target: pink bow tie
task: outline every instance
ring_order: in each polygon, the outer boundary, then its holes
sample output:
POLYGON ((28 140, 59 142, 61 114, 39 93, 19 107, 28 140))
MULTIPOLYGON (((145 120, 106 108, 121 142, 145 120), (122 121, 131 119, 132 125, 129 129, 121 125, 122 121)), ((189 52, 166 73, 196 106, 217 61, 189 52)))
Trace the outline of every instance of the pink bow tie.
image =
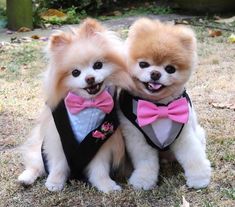
POLYGON ((70 92, 69 93, 65 99, 65 104, 71 114, 76 114, 85 109, 86 108, 92 107, 97 108, 101 110, 106 113, 110 113, 112 111, 114 104, 112 96, 106 91, 103 92, 93 99, 85 99, 77 95, 70 92))
POLYGON ((156 105, 152 103, 147 101, 141 100, 138 101, 137 110, 137 117, 139 126, 145 126, 152 123, 158 119, 168 117, 172 120, 176 122, 182 123, 186 123, 188 121, 189 111, 188 104, 186 98, 181 98, 172 102, 167 106, 156 106, 156 105))

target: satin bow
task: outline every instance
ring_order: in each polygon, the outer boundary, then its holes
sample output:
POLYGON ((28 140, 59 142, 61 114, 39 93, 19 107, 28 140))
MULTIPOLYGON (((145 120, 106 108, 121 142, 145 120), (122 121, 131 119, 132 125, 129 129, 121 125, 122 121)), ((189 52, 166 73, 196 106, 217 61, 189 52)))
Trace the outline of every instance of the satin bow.
POLYGON ((137 109, 137 113, 138 125, 142 127, 152 123, 158 119, 161 118, 165 118, 167 117, 176 122, 182 123, 186 123, 188 121, 189 111, 188 104, 186 98, 181 98, 172 102, 167 106, 156 106, 156 105, 152 103, 147 101, 141 100, 138 101, 137 109))
POLYGON ((69 92, 65 99, 65 104, 71 114, 76 114, 85 109, 86 108, 91 108, 89 107, 97 108, 101 110, 106 113, 110 113, 112 111, 114 104, 112 96, 106 91, 103 92, 93 99, 84 99, 84 98, 73 93, 69 92))

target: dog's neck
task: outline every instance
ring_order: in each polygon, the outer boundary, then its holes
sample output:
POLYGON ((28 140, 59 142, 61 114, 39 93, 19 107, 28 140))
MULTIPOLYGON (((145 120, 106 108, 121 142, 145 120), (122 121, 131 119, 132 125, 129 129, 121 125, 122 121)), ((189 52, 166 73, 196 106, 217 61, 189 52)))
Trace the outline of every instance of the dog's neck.
POLYGON ((185 90, 185 88, 183 84, 182 86, 177 88, 174 92, 172 92, 170 96, 165 97, 161 99, 157 99, 153 96, 150 96, 142 93, 138 93, 136 90, 136 92, 132 92, 134 96, 141 97, 141 98, 154 103, 162 104, 166 105, 176 99, 182 96, 182 95, 185 90))
POLYGON ((181 97, 184 91, 185 91, 185 87, 183 85, 182 87, 175 91, 172 95, 162 99, 156 102, 162 104, 167 104, 180 97, 180 95, 181 97))

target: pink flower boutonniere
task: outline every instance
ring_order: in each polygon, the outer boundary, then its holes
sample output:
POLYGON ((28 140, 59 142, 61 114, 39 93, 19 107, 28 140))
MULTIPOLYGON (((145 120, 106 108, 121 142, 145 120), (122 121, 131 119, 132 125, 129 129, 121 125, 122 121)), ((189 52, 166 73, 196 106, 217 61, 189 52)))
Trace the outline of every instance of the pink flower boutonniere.
POLYGON ((108 134, 112 134, 113 132, 113 124, 108 122, 104 122, 106 123, 103 123, 101 127, 101 131, 97 130, 94 131, 93 130, 92 135, 94 138, 105 139, 108 134))
POLYGON ((111 123, 107 122, 106 122, 101 126, 101 130, 104 132, 108 133, 112 133, 113 131, 113 125, 111 123))
POLYGON ((105 138, 105 134, 104 134, 101 132, 97 130, 96 130, 92 132, 92 136, 95 138, 104 139, 105 138))

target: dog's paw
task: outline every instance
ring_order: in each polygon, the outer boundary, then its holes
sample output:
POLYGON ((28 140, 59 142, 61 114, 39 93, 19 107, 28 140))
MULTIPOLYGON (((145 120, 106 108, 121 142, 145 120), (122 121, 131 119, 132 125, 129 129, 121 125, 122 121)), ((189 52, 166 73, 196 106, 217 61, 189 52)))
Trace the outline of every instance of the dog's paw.
POLYGON ((135 170, 129 180, 129 183, 136 189, 140 189, 149 190, 154 188, 156 184, 157 180, 157 176, 153 175, 141 174, 143 173, 135 172, 135 170))
POLYGON ((24 170, 26 171, 22 171, 24 172, 20 174, 18 178, 18 183, 20 183, 22 185, 27 185, 25 186, 33 184, 37 177, 33 172, 29 170, 24 170))
POLYGON ((208 186, 210 182, 211 176, 211 169, 209 161, 207 161, 203 168, 201 164, 201 168, 190 172, 191 173, 187 172, 186 175, 187 181, 186 183, 189 188, 196 188, 194 189, 204 188, 208 186))
POLYGON ((45 185, 49 191, 56 192, 57 191, 61 191, 64 187, 64 183, 55 183, 48 181, 46 181, 45 185))
POLYGON ((210 182, 210 175, 209 177, 205 177, 201 178, 194 177, 187 179, 187 182, 186 183, 189 188, 193 188, 197 189, 204 188, 208 186, 210 182))
POLYGON ((109 193, 115 191, 121 191, 122 187, 121 189, 121 186, 117 185, 116 182, 110 179, 106 179, 108 180, 102 181, 103 182, 98 184, 100 185, 94 185, 98 188, 97 189, 105 193, 109 193))

